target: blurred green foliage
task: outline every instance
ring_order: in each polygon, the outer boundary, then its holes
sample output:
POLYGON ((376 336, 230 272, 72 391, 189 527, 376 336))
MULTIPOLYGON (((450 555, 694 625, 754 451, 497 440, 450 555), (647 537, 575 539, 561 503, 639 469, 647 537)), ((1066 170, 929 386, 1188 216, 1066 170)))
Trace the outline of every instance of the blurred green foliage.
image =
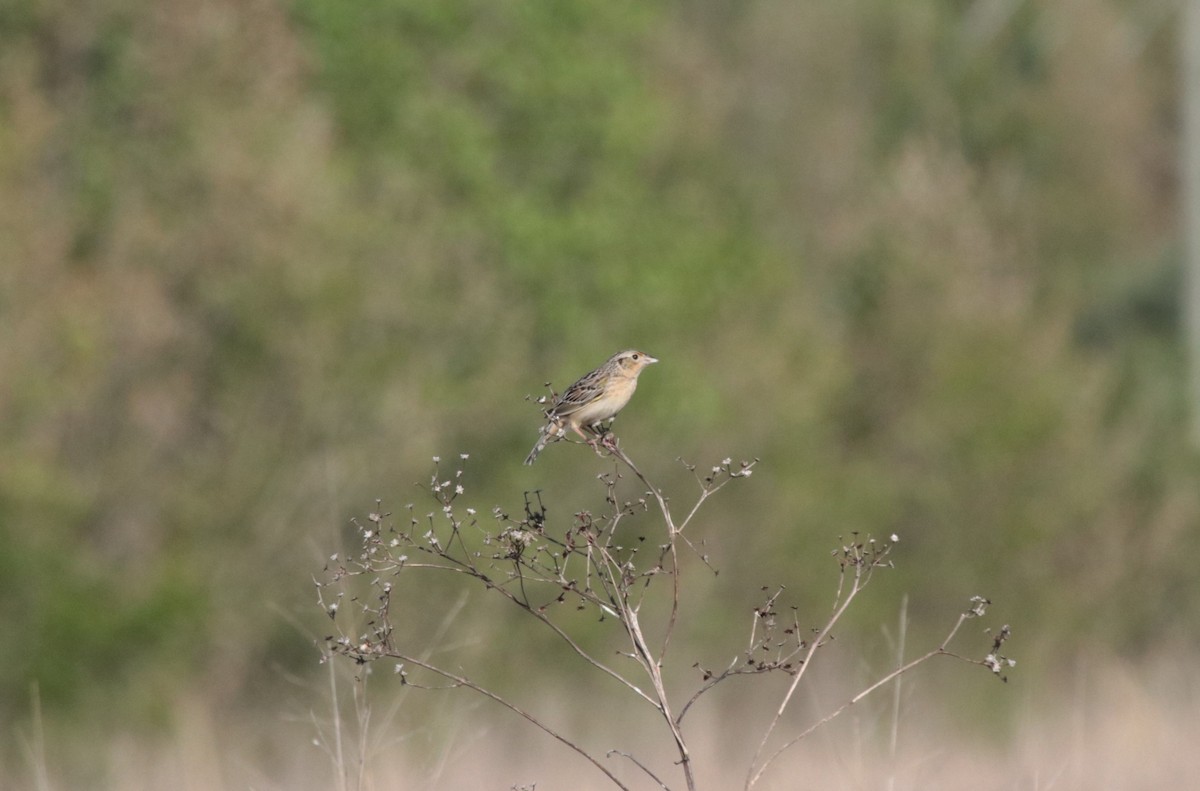
MULTIPOLYGON (((973 593, 989 594, 1029 647, 1060 658, 1091 647, 1144 652, 1200 609, 1189 561, 1199 548, 1194 452, 1188 448, 1176 287, 1174 54, 1168 17, 1136 4, 972 3, 483 3, 466 0, 272 3, 6 0, 0 8, 0 408, 0 623, 9 639, 0 651, 0 720, 24 709, 35 681, 48 707, 95 700, 145 719, 183 686, 232 704, 283 669, 310 671, 321 626, 309 579, 378 496, 394 511, 419 498, 430 455, 471 454, 468 479, 477 507, 519 509, 522 490, 542 488, 553 518, 600 504, 597 460, 577 447, 556 446, 531 470, 519 464, 535 437, 539 411, 521 400, 548 380, 561 387, 620 348, 637 345, 661 357, 617 427, 630 453, 683 501, 690 482, 674 458, 709 464, 727 455, 763 458, 754 480, 714 503, 699 531, 723 574, 699 585, 710 603, 697 646, 743 621, 760 585, 786 584, 802 605, 821 614, 833 581, 826 553, 843 534, 900 534, 899 569, 859 623, 892 619, 899 592, 910 592, 918 630, 940 630, 973 593)), ((414 623, 438 624, 439 610, 415 608, 414 623)))

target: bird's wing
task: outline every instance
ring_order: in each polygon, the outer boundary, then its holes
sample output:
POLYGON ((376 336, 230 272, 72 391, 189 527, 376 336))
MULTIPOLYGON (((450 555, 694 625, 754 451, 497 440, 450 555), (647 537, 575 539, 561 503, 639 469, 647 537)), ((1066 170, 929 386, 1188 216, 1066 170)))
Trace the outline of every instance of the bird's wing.
POLYGON ((597 370, 583 377, 568 388, 555 403, 551 411, 555 416, 564 417, 577 411, 594 401, 604 393, 609 377, 607 373, 597 370))

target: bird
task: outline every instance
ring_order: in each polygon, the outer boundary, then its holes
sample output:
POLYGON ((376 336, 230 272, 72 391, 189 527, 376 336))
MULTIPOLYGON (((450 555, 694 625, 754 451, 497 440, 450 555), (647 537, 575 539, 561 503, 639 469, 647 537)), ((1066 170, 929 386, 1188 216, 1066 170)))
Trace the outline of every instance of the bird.
POLYGON ((563 392, 546 412, 548 422, 542 429, 537 442, 525 460, 524 465, 532 465, 550 440, 563 436, 567 429, 575 430, 589 445, 595 446, 595 437, 603 433, 600 423, 613 417, 626 406, 636 389, 639 375, 646 366, 658 362, 657 358, 638 350, 630 349, 615 354, 599 367, 582 377, 563 392))

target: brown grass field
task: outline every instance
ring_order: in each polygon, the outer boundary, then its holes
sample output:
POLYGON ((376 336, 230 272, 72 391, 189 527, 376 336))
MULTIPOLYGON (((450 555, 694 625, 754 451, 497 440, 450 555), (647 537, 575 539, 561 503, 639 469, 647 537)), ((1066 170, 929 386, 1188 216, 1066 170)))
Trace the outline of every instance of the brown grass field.
MULTIPOLYGON (((950 713, 917 701, 939 682, 938 672, 914 676, 905 689, 917 694, 902 704, 892 751, 890 704, 853 710, 792 750, 754 787, 774 791, 797 789, 1026 789, 1030 791, 1102 789, 1129 791, 1190 788, 1200 774, 1200 689, 1193 673, 1196 657, 1163 655, 1140 666, 1111 660, 1082 667, 1070 681, 1035 695, 1029 677, 1014 677, 1006 691, 1020 702, 993 728, 954 727, 950 713)), ((25 756, 4 771, 3 788, 209 791, 215 789, 394 789, 491 790, 517 788, 599 790, 615 786, 551 740, 467 693, 420 692, 442 698, 426 720, 410 721, 407 700, 373 701, 365 726, 351 709, 339 723, 329 712, 329 690, 323 705, 308 714, 268 712, 222 719, 198 697, 178 702, 176 720, 158 734, 137 736, 115 732, 100 733, 92 744, 99 771, 70 779, 54 741, 30 726, 17 734, 25 756)), ((693 722, 692 738, 700 789, 737 789, 744 783, 745 750, 756 721, 752 713, 693 722)), ((632 788, 656 787, 629 763, 616 772, 632 788)), ((604 744, 603 723, 595 723, 591 743, 604 744)), ((567 715, 568 704, 561 698, 552 707, 567 715)), ((349 698, 348 681, 339 682, 339 695, 349 698)), ((675 786, 665 767, 663 779, 675 786)), ((653 755, 639 756, 654 766, 653 755)))

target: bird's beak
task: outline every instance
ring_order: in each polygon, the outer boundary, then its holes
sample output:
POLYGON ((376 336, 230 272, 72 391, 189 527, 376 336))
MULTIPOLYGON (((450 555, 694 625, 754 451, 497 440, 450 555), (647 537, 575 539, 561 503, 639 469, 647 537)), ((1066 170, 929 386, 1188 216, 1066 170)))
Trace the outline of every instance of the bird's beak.
POLYGON ((645 364, 651 364, 659 362, 659 360, 647 354, 648 355, 644 355, 644 360, 645 364))

